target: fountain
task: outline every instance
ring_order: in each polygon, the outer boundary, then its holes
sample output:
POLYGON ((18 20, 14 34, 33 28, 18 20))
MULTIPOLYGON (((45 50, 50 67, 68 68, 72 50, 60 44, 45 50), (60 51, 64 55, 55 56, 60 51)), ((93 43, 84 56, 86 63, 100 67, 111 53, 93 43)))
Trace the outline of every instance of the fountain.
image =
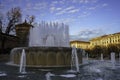
POLYGON ((75 72, 79 72, 79 64, 78 59, 77 52, 75 47, 72 48, 72 53, 71 58, 72 56, 71 65, 71 69, 77 71, 75 72))
POLYGON ((119 63, 120 61, 120 51, 119 53, 119 63))
POLYGON ((55 23, 45 23, 43 20, 41 23, 37 25, 36 23, 36 26, 34 28, 30 29, 30 34, 29 43, 29 47, 38 46, 45 46, 49 47, 47 46, 52 47, 69 47, 69 34, 68 29, 69 31, 68 27, 69 26, 62 23, 61 24, 55 23))
POLYGON ((20 60, 20 67, 19 72, 23 74, 27 73, 26 72, 25 68, 26 66, 26 57, 25 50, 23 48, 20 60))
POLYGON ((115 53, 113 52, 111 52, 111 58, 112 68, 115 69, 115 53))
POLYGON ((86 56, 86 60, 88 60, 89 59, 88 54, 87 52, 86 56))
POLYGON ((51 80, 51 76, 56 76, 50 72, 48 72, 47 74, 46 72, 45 78, 46 76, 46 80, 51 80))
POLYGON ((101 54, 101 61, 104 61, 103 56, 103 54, 101 54))
MULTIPOLYGON (((19 47, 12 49, 11 54, 11 60, 12 64, 16 64, 17 65, 21 64, 20 61, 21 53, 23 49, 26 51, 26 67, 39 67, 43 68, 58 67, 70 67, 71 63, 71 55, 74 55, 72 53, 72 49, 73 48, 69 47, 69 32, 68 25, 66 25, 62 23, 61 24, 57 23, 47 23, 43 21, 39 24, 36 24, 35 27, 31 27, 29 34, 29 46, 27 47, 19 47)), ((77 64, 80 64, 82 61, 82 55, 79 48, 78 50, 77 48, 77 52, 79 53, 75 53, 77 54, 79 63, 77 61, 77 64)))
MULTIPOLYGON (((76 49, 74 46, 73 48, 69 47, 69 43, 63 44, 69 39, 65 39, 65 34, 67 34, 67 32, 63 33, 65 32, 62 31, 65 26, 61 28, 61 27, 60 24, 56 23, 54 23, 54 25, 52 23, 48 24, 48 23, 44 23, 45 26, 43 27, 42 27, 43 33, 45 32, 50 35, 45 36, 47 35, 45 34, 37 34, 40 32, 35 31, 35 33, 31 34, 30 32, 30 37, 33 37, 33 39, 29 39, 30 41, 29 46, 31 47, 20 47, 14 48, 11 52, 11 63, 8 63, 12 65, 12 66, 4 64, 5 63, 0 62, 0 80, 42 80, 52 80, 50 79, 57 80, 99 80, 119 80, 120 78, 120 66, 116 67, 117 65, 113 65, 115 66, 115 69, 111 69, 111 63, 115 64, 115 56, 114 52, 113 54, 111 53, 111 62, 110 61, 110 60, 106 60, 102 61, 93 59, 89 59, 89 62, 83 64, 79 64, 82 62, 82 53, 85 54, 85 51, 80 49, 76 49), (73 70, 80 72, 80 74, 71 73, 67 73, 68 69, 69 71, 68 67, 71 67, 71 62, 75 69, 73 70), (60 28, 58 28, 60 33, 59 35, 56 31, 56 35, 54 32, 56 29, 57 28, 53 26, 56 26, 60 27, 60 28), (50 27, 51 25, 52 27, 52 28, 49 34, 49 30, 46 26, 46 24, 50 27), (26 72, 25 70, 25 65, 28 72, 25 74, 21 74, 22 71, 22 73, 26 72), (20 70, 18 73, 19 65, 20 66, 20 70), (57 68, 59 67, 66 67, 64 68, 57 68), (36 37, 39 36, 41 37, 36 37), (25 58, 26 56, 26 60, 25 58), (76 68, 75 66, 76 64, 76 68)), ((85 55, 85 59, 86 61, 86 57, 85 55)), ((37 29, 36 29, 36 30, 40 31, 37 29)), ((117 61, 116 64, 118 64, 117 61)), ((35 28, 30 28, 33 29, 35 28)))
MULTIPOLYGON (((3 80, 10 80, 8 79, 17 80, 70 80, 68 79, 73 80, 119 80, 120 78, 120 67, 119 65, 115 65, 115 68, 113 69, 111 68, 112 66, 110 61, 115 61, 115 56, 114 52, 113 54, 111 53, 111 60, 106 60, 102 61, 100 60, 95 60, 95 61, 91 59, 89 59, 90 62, 86 64, 84 63, 85 64, 80 64, 79 70, 80 74, 72 73, 68 73, 66 72, 70 69, 66 68, 68 69, 64 68, 61 68, 61 69, 57 67, 58 68, 56 68, 52 66, 54 68, 50 69, 52 68, 46 69, 40 69, 39 67, 37 68, 29 67, 31 68, 26 67, 28 72, 26 74, 22 74, 18 72, 19 67, 16 66, 12 66, 12 67, 8 65, 1 63, 0 64, 0 79, 3 80), (113 55, 114 58, 112 58, 113 55)), ((19 52, 18 55, 12 56, 14 57, 13 61, 14 60, 17 58, 19 59, 21 55, 21 53, 24 53, 24 49, 20 50, 22 49, 17 48, 18 52, 19 52)), ((26 60, 30 58, 31 59, 35 59, 31 56, 35 56, 34 55, 30 56, 31 55, 27 55, 26 57, 27 58, 26 60)), ((78 49, 72 48, 72 52, 75 53, 80 51, 75 51, 78 49)), ((75 54, 71 54, 74 55, 69 57, 74 57, 72 61, 74 60, 75 61, 75 54)), ((27 54, 26 51, 28 51, 28 49, 25 49, 25 52, 27 54)), ((17 52, 16 50, 13 50, 14 52, 16 54, 15 52, 17 52)), ((119 63, 116 62, 116 64, 119 64, 119 63)), ((32 60, 29 62, 34 61, 32 60)), ((40 58, 42 58, 41 56, 40 58)), ((67 56, 66 58, 68 58, 67 56)), ((17 65, 19 66, 19 64, 17 65)))

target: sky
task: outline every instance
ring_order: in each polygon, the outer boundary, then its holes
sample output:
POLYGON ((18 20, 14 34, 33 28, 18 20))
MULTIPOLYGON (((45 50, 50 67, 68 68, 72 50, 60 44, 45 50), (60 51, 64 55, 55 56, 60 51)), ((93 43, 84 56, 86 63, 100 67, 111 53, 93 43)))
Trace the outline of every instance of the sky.
POLYGON ((23 15, 23 19, 28 15, 33 15, 37 18, 35 18, 35 22, 39 23, 40 21, 53 22, 65 23, 65 24, 69 25, 69 28, 70 40, 85 40, 87 41, 91 39, 92 38, 107 34, 111 34, 115 33, 120 32, 120 0, 0 0, 0 11, 4 14, 9 10, 14 7, 20 7, 23 15))

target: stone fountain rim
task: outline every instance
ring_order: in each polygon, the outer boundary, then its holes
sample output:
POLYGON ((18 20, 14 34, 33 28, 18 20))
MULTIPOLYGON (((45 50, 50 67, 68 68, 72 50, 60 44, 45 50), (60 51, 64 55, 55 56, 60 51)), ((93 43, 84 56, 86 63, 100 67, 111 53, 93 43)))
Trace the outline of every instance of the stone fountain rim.
MULTIPOLYGON (((46 69, 50 69, 54 68, 52 69, 57 68, 71 68, 71 65, 67 65, 66 67, 66 65, 60 66, 62 65, 58 66, 38 66, 34 65, 36 66, 32 65, 27 65, 26 68, 33 68, 46 69)), ((21 66, 17 64, 12 64, 11 62, 7 62, 6 65, 17 67, 21 66)))

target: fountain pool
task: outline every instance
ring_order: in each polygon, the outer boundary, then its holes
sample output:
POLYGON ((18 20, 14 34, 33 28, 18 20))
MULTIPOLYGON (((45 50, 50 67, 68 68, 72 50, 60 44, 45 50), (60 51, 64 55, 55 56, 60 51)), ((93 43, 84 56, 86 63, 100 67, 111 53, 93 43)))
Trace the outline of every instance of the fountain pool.
MULTIPOLYGON (((90 61, 86 64, 81 64, 79 67, 80 74, 75 74, 67 72, 70 69, 63 68, 59 69, 57 68, 51 69, 47 69, 43 70, 45 69, 35 68, 26 68, 26 74, 23 74, 19 73, 19 67, 17 66, 13 66, 7 65, 4 63, 0 63, 0 80, 120 80, 120 66, 115 65, 116 68, 113 69, 112 66, 112 64, 110 60, 103 60, 105 61, 98 60, 94 61, 92 60, 90 61), (47 74, 47 78, 46 76, 47 74)), ((119 64, 118 62, 117 64, 119 64)))

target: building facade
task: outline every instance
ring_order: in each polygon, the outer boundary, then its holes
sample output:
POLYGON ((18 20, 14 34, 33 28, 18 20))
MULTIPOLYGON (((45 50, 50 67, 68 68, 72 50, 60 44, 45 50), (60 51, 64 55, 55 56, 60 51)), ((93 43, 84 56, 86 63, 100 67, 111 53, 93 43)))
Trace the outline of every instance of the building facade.
POLYGON ((70 41, 70 45, 71 47, 75 46, 77 48, 85 49, 89 49, 90 42, 83 41, 73 40, 75 41, 70 41))
POLYGON ((70 41, 70 45, 71 47, 74 46, 77 48, 87 49, 91 49, 96 46, 106 46, 106 47, 111 44, 120 44, 120 32, 116 33, 107 35, 99 36, 101 37, 92 38, 89 42, 74 40, 75 41, 70 41))
POLYGON ((95 46, 107 46, 111 44, 120 44, 120 32, 118 33, 116 33, 102 36, 95 38, 94 38, 90 40, 90 44, 91 48, 95 46))
POLYGON ((18 42, 19 38, 17 36, 9 35, 2 33, 0 33, 0 54, 3 53, 9 53, 11 49, 18 46, 18 42))
POLYGON ((29 24, 25 21, 24 23, 18 24, 15 26, 16 34, 16 35, 19 39, 18 44, 20 47, 24 47, 28 46, 29 36, 29 32, 31 27, 33 27, 33 26, 29 24))

